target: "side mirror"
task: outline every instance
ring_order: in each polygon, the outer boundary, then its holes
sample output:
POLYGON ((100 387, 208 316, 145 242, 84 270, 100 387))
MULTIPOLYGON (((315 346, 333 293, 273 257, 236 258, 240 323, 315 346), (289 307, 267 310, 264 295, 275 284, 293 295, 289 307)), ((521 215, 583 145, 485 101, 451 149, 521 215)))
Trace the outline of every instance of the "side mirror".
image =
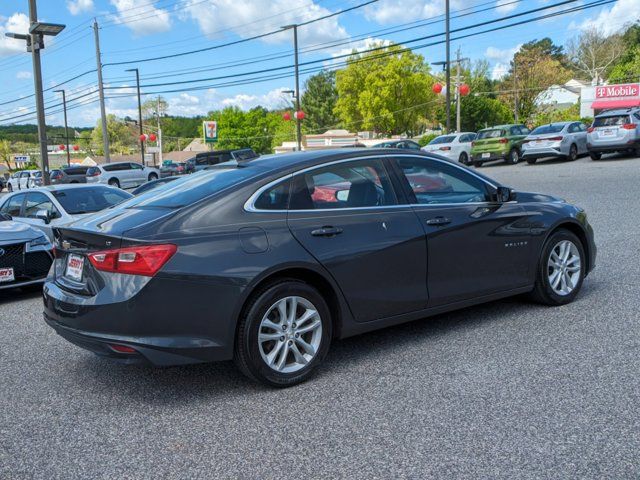
POLYGON ((496 201, 500 203, 504 203, 516 200, 516 192, 512 189, 508 187, 500 186, 496 189, 495 197, 496 201))
POLYGON ((49 224, 51 220, 49 212, 46 210, 42 209, 37 211, 35 218, 42 220, 45 224, 49 224))

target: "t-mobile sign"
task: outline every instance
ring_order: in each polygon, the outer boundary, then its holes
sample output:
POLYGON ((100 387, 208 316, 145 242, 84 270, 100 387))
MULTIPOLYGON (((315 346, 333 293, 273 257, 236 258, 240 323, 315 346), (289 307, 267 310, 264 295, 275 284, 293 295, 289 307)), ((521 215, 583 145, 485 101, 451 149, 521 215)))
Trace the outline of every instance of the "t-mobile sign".
POLYGON ((596 98, 617 98, 636 97, 640 95, 640 84, 621 84, 617 85, 598 86, 595 90, 596 98))

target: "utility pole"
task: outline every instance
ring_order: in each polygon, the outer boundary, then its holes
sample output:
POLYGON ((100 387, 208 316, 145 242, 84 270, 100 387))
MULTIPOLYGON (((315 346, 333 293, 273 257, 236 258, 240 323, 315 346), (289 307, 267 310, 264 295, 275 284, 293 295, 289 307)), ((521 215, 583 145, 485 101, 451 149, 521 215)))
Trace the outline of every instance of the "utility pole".
POLYGON ((163 159, 162 152, 162 134, 160 120, 160 101, 161 97, 159 95, 157 98, 156 110, 157 120, 158 139, 159 159, 159 165, 162 166, 163 159))
POLYGON ((299 117, 299 112, 301 111, 300 104, 299 70, 298 47, 297 24, 293 24, 282 27, 283 30, 291 29, 293 30, 294 48, 294 61, 295 83, 295 92, 296 112, 295 116, 296 122, 296 129, 297 151, 301 151, 302 142, 301 129, 301 120, 299 117))
POLYGON ((449 133, 451 125, 451 107, 450 88, 451 84, 450 67, 450 4, 449 0, 445 0, 445 32, 446 54, 446 90, 445 94, 446 110, 446 132, 449 133))
POLYGON ((66 93, 64 89, 59 90, 55 90, 54 92, 63 94, 62 95, 64 118, 65 135, 66 147, 67 163, 70 167, 70 159, 69 140, 68 129, 67 116, 66 97, 66 93))
POLYGON ((517 62, 516 57, 514 54, 513 67, 514 92, 514 123, 518 123, 518 98, 517 75, 517 62))
POLYGON ((94 32, 96 55, 97 71, 101 118, 104 154, 106 163, 110 163, 109 140, 107 128, 107 121, 105 108, 103 83, 102 74, 102 68, 99 38, 99 30, 97 21, 94 17, 94 22, 93 26, 94 32))
POLYGON ((139 68, 134 68, 132 69, 127 69, 126 72, 135 71, 136 77, 137 94, 138 108, 139 120, 138 118, 140 140, 141 162, 143 166, 145 163, 144 148, 144 140, 142 139, 143 131, 143 126, 141 104, 140 82, 139 75, 139 68))
POLYGON ((461 58, 461 50, 459 46, 456 53, 456 76, 455 80, 456 92, 456 131, 459 133, 461 130, 461 113, 460 115, 461 99, 460 87, 462 84, 462 78, 460 74, 461 63, 464 61, 469 60, 468 58, 461 58))

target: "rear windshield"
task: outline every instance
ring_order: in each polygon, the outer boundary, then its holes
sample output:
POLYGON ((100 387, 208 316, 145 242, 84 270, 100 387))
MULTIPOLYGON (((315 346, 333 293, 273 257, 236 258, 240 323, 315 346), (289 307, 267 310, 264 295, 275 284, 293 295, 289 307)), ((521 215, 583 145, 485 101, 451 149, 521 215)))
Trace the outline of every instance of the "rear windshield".
POLYGON ((143 207, 176 208, 184 207, 257 175, 255 169, 239 168, 234 165, 218 166, 184 177, 142 194, 127 202, 123 207, 143 207))
POLYGON ((65 167, 67 168, 63 168, 63 171, 69 175, 82 175, 86 174, 89 167, 65 167))
POLYGON ((447 143, 450 143, 454 141, 455 137, 456 136, 439 136, 441 137, 437 137, 430 142, 428 143, 431 145, 447 143))
POLYGON ((625 124, 630 123, 628 115, 613 115, 615 116, 595 117, 593 125, 594 127, 609 126, 620 126, 625 124))
POLYGON ((544 125, 536 128, 530 133, 533 135, 537 135, 554 133, 558 133, 562 131, 565 125, 559 124, 551 124, 549 125, 544 125))
POLYGON ((492 138, 496 138, 506 136, 506 134, 504 130, 498 129, 494 129, 490 130, 484 130, 479 132, 476 139, 492 138))
POLYGON ((112 206, 132 197, 130 193, 117 189, 101 186, 94 187, 70 188, 52 192, 65 211, 71 215, 96 212, 112 206))

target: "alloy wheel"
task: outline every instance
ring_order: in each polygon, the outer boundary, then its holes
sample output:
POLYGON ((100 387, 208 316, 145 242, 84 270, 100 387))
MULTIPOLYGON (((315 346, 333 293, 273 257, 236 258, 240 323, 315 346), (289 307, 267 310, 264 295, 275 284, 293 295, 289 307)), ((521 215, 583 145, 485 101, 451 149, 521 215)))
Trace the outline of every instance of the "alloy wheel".
POLYGON ((579 282, 581 273, 581 260, 579 251, 576 245, 570 240, 561 240, 551 250, 547 264, 547 271, 549 284, 555 294, 563 296, 568 295, 575 289, 579 282))
POLYGON ((308 300, 299 296, 289 296, 279 300, 270 307, 264 315, 259 326, 258 337, 259 350, 263 360, 271 369, 281 373, 291 373, 302 369, 314 359, 319 349, 322 338, 322 323, 320 315, 316 307, 308 300))
POLYGON ((571 161, 575 161, 577 158, 577 148, 575 144, 572 144, 570 148, 569 158, 571 161))

